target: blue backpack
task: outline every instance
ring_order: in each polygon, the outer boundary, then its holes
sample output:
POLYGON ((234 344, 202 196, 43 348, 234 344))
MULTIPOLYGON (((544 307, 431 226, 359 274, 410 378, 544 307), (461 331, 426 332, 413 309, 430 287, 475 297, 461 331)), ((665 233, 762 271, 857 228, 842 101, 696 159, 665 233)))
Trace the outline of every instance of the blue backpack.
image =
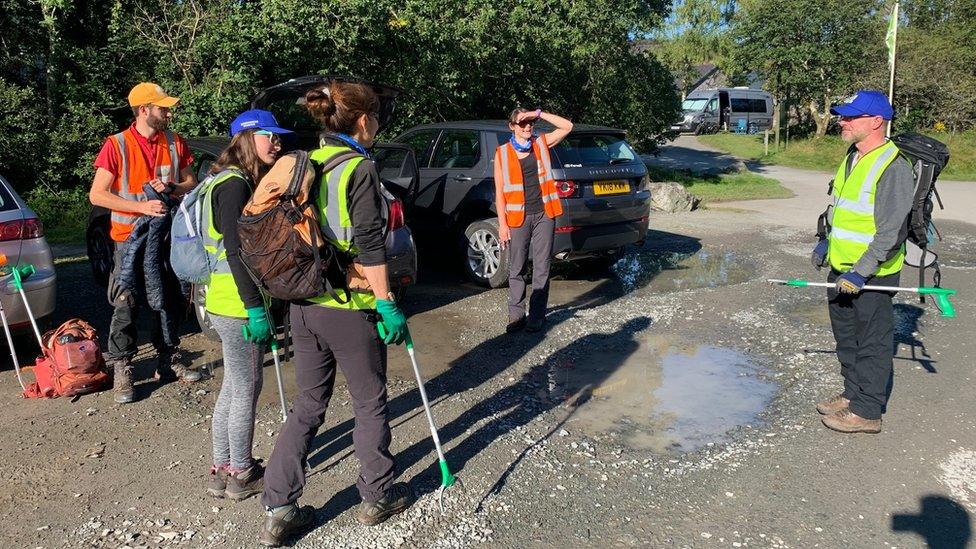
POLYGON ((170 264, 177 277, 186 282, 199 285, 209 284, 212 268, 211 259, 205 248, 203 238, 203 225, 205 201, 206 194, 218 179, 222 179, 231 173, 241 174, 240 170, 225 170, 206 177, 200 184, 184 197, 174 215, 171 232, 170 264))

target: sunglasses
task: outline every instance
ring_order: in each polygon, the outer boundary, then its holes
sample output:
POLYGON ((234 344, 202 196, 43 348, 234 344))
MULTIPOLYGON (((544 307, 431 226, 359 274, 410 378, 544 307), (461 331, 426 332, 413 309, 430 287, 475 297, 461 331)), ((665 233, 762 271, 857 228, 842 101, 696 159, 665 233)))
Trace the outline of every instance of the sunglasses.
POLYGON ((517 122, 513 123, 513 124, 523 128, 526 127, 532 127, 535 125, 536 121, 535 119, 531 120, 524 120, 521 122, 517 122))
POLYGON ((859 119, 866 118, 870 118, 875 115, 871 115, 863 114, 865 115, 849 116, 838 116, 838 120, 842 122, 848 122, 859 119))
POLYGON ((264 130, 256 130, 254 135, 260 135, 266 137, 274 145, 281 145, 281 138, 276 134, 270 131, 264 130))

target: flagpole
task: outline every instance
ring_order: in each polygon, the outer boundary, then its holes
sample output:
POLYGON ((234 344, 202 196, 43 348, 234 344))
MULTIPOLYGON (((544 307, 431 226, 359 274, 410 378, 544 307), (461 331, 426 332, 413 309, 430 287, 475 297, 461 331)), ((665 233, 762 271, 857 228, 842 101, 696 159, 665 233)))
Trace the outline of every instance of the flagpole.
MULTIPOLYGON (((892 19, 889 25, 891 34, 889 47, 890 49, 889 56, 890 64, 889 99, 894 111, 894 92, 895 72, 897 41, 897 26, 899 5, 896 0, 891 17, 892 19)), ((890 137, 893 123, 893 119, 888 121, 886 137, 890 137)))

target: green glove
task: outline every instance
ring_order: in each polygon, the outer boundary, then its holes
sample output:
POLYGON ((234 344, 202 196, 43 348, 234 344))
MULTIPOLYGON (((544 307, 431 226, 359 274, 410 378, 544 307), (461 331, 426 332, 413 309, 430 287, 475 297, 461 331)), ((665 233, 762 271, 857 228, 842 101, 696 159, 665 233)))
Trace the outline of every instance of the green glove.
POLYGON ((248 319, 248 323, 242 327, 242 334, 245 340, 254 343, 267 343, 272 337, 272 332, 270 320, 267 311, 263 306, 246 308, 248 319))
POLYGON ((407 321, 405 316, 402 311, 398 308, 395 302, 382 299, 377 299, 377 311, 380 315, 382 319, 377 325, 380 336, 387 345, 392 344, 401 344, 405 339, 407 332, 407 321))

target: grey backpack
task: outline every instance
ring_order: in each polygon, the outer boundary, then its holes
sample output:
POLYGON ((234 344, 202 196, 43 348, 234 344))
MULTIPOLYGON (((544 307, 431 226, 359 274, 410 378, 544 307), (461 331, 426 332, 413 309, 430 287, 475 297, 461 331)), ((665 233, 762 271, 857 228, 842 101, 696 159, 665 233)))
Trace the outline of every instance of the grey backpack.
POLYGON ((206 177, 200 184, 184 197, 174 215, 171 231, 170 265, 179 279, 193 284, 202 285, 208 284, 213 266, 204 245, 203 236, 203 226, 205 199, 206 194, 216 181, 234 173, 242 175, 239 170, 229 169, 206 177))

